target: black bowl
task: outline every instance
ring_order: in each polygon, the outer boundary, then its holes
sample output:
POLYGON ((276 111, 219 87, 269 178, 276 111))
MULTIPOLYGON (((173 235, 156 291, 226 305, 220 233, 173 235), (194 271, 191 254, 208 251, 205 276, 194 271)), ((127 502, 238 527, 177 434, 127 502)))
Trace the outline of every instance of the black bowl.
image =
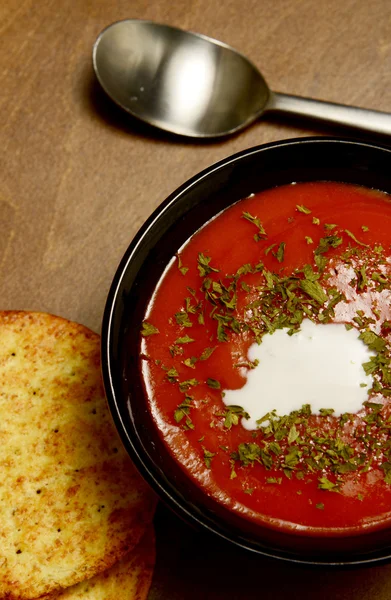
POLYGON ((108 297, 103 320, 102 343, 102 359, 104 382, 111 411, 125 446, 139 470, 165 503, 188 522, 206 529, 236 545, 264 555, 295 562, 322 565, 358 565, 379 563, 391 559, 391 528, 355 535, 337 537, 304 535, 283 532, 256 525, 237 516, 210 498, 191 481, 171 456, 159 435, 148 409, 139 370, 139 333, 148 302, 168 262, 186 240, 207 221, 223 209, 252 193, 293 182, 320 181, 324 180, 357 184, 391 193, 391 149, 357 141, 325 138, 303 138, 264 145, 241 152, 210 167, 183 185, 161 204, 140 230, 128 248, 115 275, 108 297))

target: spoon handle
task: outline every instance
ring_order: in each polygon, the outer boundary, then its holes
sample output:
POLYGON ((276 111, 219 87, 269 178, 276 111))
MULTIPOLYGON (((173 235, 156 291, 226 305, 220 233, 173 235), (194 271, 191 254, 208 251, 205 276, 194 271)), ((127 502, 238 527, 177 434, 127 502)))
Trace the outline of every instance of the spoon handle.
POLYGON ((267 108, 268 111, 292 114, 313 119, 327 123, 331 123, 369 132, 385 135, 391 135, 391 114, 379 111, 366 109, 290 95, 279 93, 272 93, 267 108))

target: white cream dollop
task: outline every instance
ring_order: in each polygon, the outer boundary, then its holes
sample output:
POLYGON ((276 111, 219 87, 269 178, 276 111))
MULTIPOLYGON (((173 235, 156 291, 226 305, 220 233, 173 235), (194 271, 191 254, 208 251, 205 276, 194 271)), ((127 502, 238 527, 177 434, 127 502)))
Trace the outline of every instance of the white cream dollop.
POLYGON ((303 404, 310 404, 312 413, 319 414, 320 409, 333 409, 336 416, 346 413, 357 413, 368 398, 368 390, 372 387, 373 381, 372 376, 366 375, 362 365, 370 359, 371 353, 368 348, 359 338, 359 331, 354 328, 347 330, 344 324, 316 324, 307 318, 302 322, 300 331, 288 336, 288 329, 281 329, 263 336, 261 344, 252 344, 248 352, 249 361, 259 360, 258 366, 248 372, 247 381, 242 388, 235 390, 224 390, 223 400, 226 405, 239 405, 250 415, 250 419, 242 419, 242 425, 247 429, 252 430, 258 428, 257 421, 269 412, 275 410, 277 415, 283 416, 301 408, 303 404))

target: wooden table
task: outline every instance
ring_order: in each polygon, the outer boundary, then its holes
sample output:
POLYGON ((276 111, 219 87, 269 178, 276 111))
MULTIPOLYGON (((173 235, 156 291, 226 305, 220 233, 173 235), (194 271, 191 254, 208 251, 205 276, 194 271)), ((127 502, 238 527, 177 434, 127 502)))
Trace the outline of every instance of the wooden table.
MULTIPOLYGON (((225 41, 250 57, 260 68, 273 90, 383 110, 391 111, 391 3, 387 0, 236 0, 129 1, 121 0, 3 0, 0 7, 1 134, 0 241, 1 309, 31 309, 50 312, 75 320, 99 332, 106 296, 118 262, 137 229, 156 206, 181 183, 210 164, 244 148, 275 140, 308 135, 339 134, 336 130, 295 121, 263 121, 227 141, 216 143, 194 143, 151 132, 123 115, 98 89, 91 67, 91 47, 100 30, 114 21, 129 17, 150 19, 197 31, 225 41)), ((241 553, 189 528, 160 506, 157 517, 158 559, 150 599, 163 600, 282 598, 355 600, 391 598, 391 565, 352 571, 315 571, 241 553)))

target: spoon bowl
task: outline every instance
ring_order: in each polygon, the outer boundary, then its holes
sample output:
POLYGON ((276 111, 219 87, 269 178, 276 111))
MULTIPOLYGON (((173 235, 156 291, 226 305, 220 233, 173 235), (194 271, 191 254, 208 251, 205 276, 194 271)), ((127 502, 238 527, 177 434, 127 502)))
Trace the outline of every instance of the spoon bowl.
POLYGON ((391 114, 272 92, 258 69, 243 55, 228 45, 203 35, 184 31, 170 26, 142 20, 125 20, 114 23, 101 32, 93 46, 93 65, 99 83, 112 100, 131 115, 156 127, 175 134, 199 138, 214 138, 232 134, 246 127, 267 112, 288 113, 380 134, 391 135, 391 114))

